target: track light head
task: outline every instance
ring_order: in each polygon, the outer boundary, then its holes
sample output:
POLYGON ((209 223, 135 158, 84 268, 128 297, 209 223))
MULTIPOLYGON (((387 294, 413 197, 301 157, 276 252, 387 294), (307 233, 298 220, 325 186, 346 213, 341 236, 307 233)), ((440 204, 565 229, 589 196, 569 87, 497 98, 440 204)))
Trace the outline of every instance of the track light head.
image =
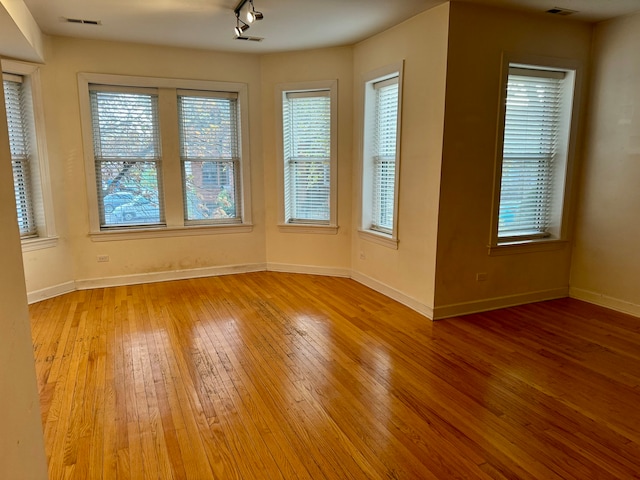
POLYGON ((247 12, 247 18, 249 23, 253 23, 253 22, 261 20, 264 18, 263 13, 254 10, 247 12))
POLYGON ((239 18, 239 15, 236 15, 237 19, 236 26, 234 30, 236 35, 236 36, 240 37, 243 36, 244 32, 250 28, 250 26, 244 22, 239 18))
POLYGON ((255 10, 254 3, 253 5, 253 0, 249 0, 250 6, 251 4, 251 9, 247 11, 247 19, 249 23, 252 23, 256 21, 262 20, 264 17, 263 13, 255 10))

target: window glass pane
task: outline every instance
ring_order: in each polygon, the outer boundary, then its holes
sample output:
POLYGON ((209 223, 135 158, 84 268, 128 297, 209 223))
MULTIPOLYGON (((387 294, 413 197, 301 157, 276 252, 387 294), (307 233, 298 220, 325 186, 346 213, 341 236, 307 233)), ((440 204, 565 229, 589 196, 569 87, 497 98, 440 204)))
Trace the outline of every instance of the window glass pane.
POLYGON ((240 220, 238 177, 240 159, 237 108, 237 99, 226 95, 217 96, 212 92, 205 95, 179 95, 179 114, 185 202, 185 217, 187 221, 204 221, 225 223, 240 220))
POLYGON ((499 237, 514 237, 546 234, 550 220, 554 165, 557 152, 558 139, 560 131, 562 79, 555 76, 547 78, 537 72, 535 76, 510 74, 508 78, 503 151, 498 233, 499 237))
POLYGON ((290 164, 291 175, 289 190, 294 193, 291 199, 291 221, 302 220, 329 221, 330 213, 329 199, 330 195, 330 161, 297 161, 293 160, 290 164))
POLYGON ((35 220, 32 202, 30 162, 31 152, 31 146, 29 130, 29 124, 32 120, 27 88, 20 77, 11 76, 15 80, 3 80, 5 102, 14 185, 14 189, 19 229, 22 237, 33 236, 37 234, 37 228, 35 220))
POLYGON ((285 221, 290 222, 303 222, 307 221, 328 223, 330 219, 330 201, 331 113, 331 103, 328 91, 317 92, 285 93, 283 97, 283 137, 285 172, 285 221))
POLYGON ((393 83, 386 82, 381 86, 375 86, 375 118, 373 140, 374 167, 373 172, 373 189, 372 228, 387 233, 391 233, 393 229, 395 198, 396 148, 398 105, 398 86, 397 77, 393 83))
POLYGON ((100 207, 101 227, 141 225, 158 225, 164 222, 159 176, 160 147, 157 114, 157 99, 156 95, 92 90, 90 94, 93 131, 94 154, 96 166, 98 197, 100 207))
POLYGON ((236 193, 235 182, 236 162, 214 162, 185 160, 183 164, 184 172, 184 183, 186 194, 186 201, 187 219, 192 220, 217 220, 232 219, 238 216, 236 209, 236 193))
POLYGON ((99 175, 103 192, 102 202, 104 214, 103 226, 133 225, 142 224, 157 224, 161 222, 162 217, 159 198, 158 185, 158 174, 156 162, 118 162, 102 161, 100 165, 99 175))
POLYGON ((159 137, 157 125, 157 96, 130 93, 94 91, 91 96, 94 133, 94 150, 96 158, 159 159, 159 137))

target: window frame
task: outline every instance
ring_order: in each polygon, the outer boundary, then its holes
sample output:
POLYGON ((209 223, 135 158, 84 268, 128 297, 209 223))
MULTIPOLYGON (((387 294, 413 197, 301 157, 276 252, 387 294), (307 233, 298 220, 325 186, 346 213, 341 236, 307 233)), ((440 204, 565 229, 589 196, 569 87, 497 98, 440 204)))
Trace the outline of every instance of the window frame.
MULTIPOLYGON (((181 172, 183 176, 183 200, 188 203, 186 184, 187 163, 195 164, 201 162, 202 166, 216 164, 217 185, 220 185, 220 178, 225 174, 228 180, 225 185, 233 185, 234 204, 238 206, 238 213, 231 220, 220 219, 200 219, 188 218, 188 206, 185 204, 185 225, 221 225, 242 223, 242 202, 241 198, 242 188, 238 192, 239 178, 242 174, 241 167, 240 146, 238 140, 242 138, 242 133, 238 127, 239 109, 239 102, 238 95, 232 92, 183 90, 177 90, 178 97, 178 118, 180 134, 179 138, 181 151, 181 172), (191 157, 186 156, 184 150, 185 145, 183 136, 184 120, 182 116, 185 106, 182 102, 182 98, 203 98, 229 101, 229 107, 230 120, 236 120, 236 127, 229 129, 230 137, 235 137, 234 145, 228 145, 233 154, 227 158, 205 159, 199 156, 191 157), (233 182, 230 181, 232 176, 229 170, 221 171, 221 167, 228 163, 233 164, 233 182)), ((204 170, 202 170, 203 178, 202 189, 204 186, 204 170)))
MULTIPOLYGON (((164 217, 162 169, 162 155, 159 113, 159 96, 156 88, 126 87, 90 84, 89 89, 90 103, 94 103, 93 96, 95 92, 95 106, 99 105, 101 93, 110 96, 129 96, 132 104, 138 107, 136 120, 143 114, 138 108, 148 106, 148 111, 143 110, 144 113, 150 114, 151 120, 149 124, 137 124, 138 127, 153 127, 152 139, 148 144, 153 146, 153 156, 147 157, 140 157, 133 155, 129 157, 111 156, 104 154, 96 157, 96 138, 93 139, 93 151, 96 190, 101 231, 120 230, 126 228, 156 228, 166 226, 164 217), (102 176, 102 167, 97 167, 104 164, 121 164, 121 169, 116 178, 123 172, 126 164, 132 167, 141 164, 152 164, 155 168, 155 183, 157 187, 159 213, 157 221, 128 224, 124 222, 120 224, 108 224, 106 219, 107 213, 104 207, 105 199, 113 193, 120 193, 120 190, 106 195, 100 189, 97 184, 105 180, 102 176)), ((92 111, 92 132, 100 113, 92 111)), ((113 142, 108 142, 104 149, 108 152, 114 150, 109 146, 113 142)), ((133 143, 131 137, 127 137, 127 147, 133 143)), ((115 133, 105 128, 106 137, 110 139, 109 133, 115 133)), ((115 100, 124 104, 122 97, 115 100)), ((104 144, 100 140, 100 148, 104 144)))
POLYGON ((84 151, 90 237, 95 241, 225 233, 244 233, 252 231, 251 194, 251 162, 249 132, 248 87, 246 83, 197 80, 87 73, 81 72, 78 76, 79 97, 84 151), (91 84, 119 87, 140 88, 155 88, 158 92, 158 112, 160 131, 161 156, 159 178, 165 217, 165 225, 141 226, 101 229, 97 191, 89 90, 91 84), (240 162, 238 183, 240 187, 240 222, 195 224, 187 221, 185 215, 183 189, 183 182, 178 115, 178 90, 191 90, 197 92, 224 92, 236 94, 238 98, 238 125, 240 132, 239 148, 240 162))
POLYGON ((579 117, 583 63, 573 59, 503 53, 500 82, 500 96, 494 172, 494 180, 489 255, 507 255, 564 248, 568 241, 570 205, 579 117), (564 72, 566 93, 563 97, 563 117, 561 121, 561 134, 564 139, 561 151, 556 159, 552 195, 553 211, 550 231, 546 236, 538 235, 524 236, 518 239, 513 237, 501 238, 498 234, 505 126, 507 90, 507 85, 510 68, 523 68, 533 70, 564 72))
POLYGON ((321 81, 301 82, 281 84, 276 86, 275 102, 277 145, 277 160, 278 212, 278 227, 281 232, 310 233, 321 234, 336 234, 338 230, 337 211, 337 171, 338 167, 337 148, 337 138, 338 134, 337 125, 338 114, 337 110, 338 80, 321 81), (329 200, 330 204, 329 211, 329 221, 325 223, 319 223, 315 221, 305 221, 288 222, 285 216, 286 209, 285 200, 285 160, 283 102, 284 96, 288 93, 306 93, 315 91, 327 91, 331 109, 330 128, 330 147, 329 200))
POLYGON ((360 238, 394 249, 398 249, 400 176, 401 166, 402 115, 403 95, 403 84, 404 60, 378 68, 367 73, 362 76, 363 93, 363 118, 361 140, 360 171, 360 223, 358 231, 360 238), (396 135, 395 172, 393 226, 389 233, 373 227, 373 191, 375 180, 375 173, 371 143, 376 127, 375 123, 376 97, 376 84, 389 80, 397 77, 398 96, 396 135))
POLYGON ((39 65, 19 61, 2 59, 0 70, 4 73, 21 76, 28 89, 32 106, 32 118, 29 126, 31 139, 31 148, 29 166, 31 179, 30 184, 31 203, 34 209, 34 219, 37 232, 36 236, 21 237, 22 251, 26 252, 57 246, 58 237, 56 231, 53 200, 47 147, 43 95, 39 65))

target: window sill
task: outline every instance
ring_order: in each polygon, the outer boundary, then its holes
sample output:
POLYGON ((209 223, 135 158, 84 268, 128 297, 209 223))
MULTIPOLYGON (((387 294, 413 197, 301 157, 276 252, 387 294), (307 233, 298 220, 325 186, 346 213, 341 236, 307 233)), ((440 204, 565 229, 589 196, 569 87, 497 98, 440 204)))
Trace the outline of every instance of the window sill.
POLYGON ((397 250, 398 248, 398 240, 389 235, 369 230, 359 230, 358 233, 360 238, 389 248, 397 250))
POLYGON ((51 237, 47 237, 33 238, 25 239, 21 241, 22 249, 23 252, 27 252, 50 248, 56 247, 58 242, 58 238, 56 235, 51 237))
POLYGON ((332 225, 325 225, 303 224, 278 224, 278 228, 280 232, 285 233, 319 234, 334 235, 338 233, 338 226, 332 225))
POLYGON ((135 228, 95 232, 90 233, 91 241, 98 242, 124 240, 132 240, 152 238, 158 238, 205 235, 248 233, 252 232, 253 228, 253 224, 231 224, 229 225, 215 225, 180 227, 135 228))
POLYGON ((555 239, 547 239, 543 240, 531 240, 516 242, 512 242, 489 246, 488 251, 489 256, 496 256, 520 254, 541 252, 559 250, 566 248, 568 241, 555 239))

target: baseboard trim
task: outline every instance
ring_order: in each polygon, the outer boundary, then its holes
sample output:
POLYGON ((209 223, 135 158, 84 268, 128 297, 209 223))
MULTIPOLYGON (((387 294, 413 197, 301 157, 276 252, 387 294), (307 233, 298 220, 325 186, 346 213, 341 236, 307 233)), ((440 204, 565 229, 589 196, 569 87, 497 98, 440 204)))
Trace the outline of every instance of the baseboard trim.
POLYGON ((78 290, 110 287, 215 276, 264 271, 319 275, 350 278, 408 307, 431 320, 437 320, 535 302, 560 298, 567 296, 625 313, 640 317, 640 305, 582 289, 572 287, 547 290, 441 306, 434 308, 386 284, 359 272, 347 268, 273 263, 256 263, 182 270, 156 272, 72 281, 27 293, 28 304, 31 304, 78 290))
POLYGON ((638 317, 640 317, 640 305, 591 291, 574 287, 571 287, 569 293, 570 297, 620 312, 638 317))
POLYGON ((327 267, 304 265, 273 263, 267 263, 266 268, 267 271, 304 274, 319 275, 351 278, 351 270, 346 268, 332 267, 327 267))
POLYGON ((101 288, 149 283, 196 278, 244 273, 257 272, 266 270, 266 264, 262 263, 247 264, 180 270, 156 272, 119 276, 79 280, 75 282, 77 290, 85 290, 95 288, 101 288))
POLYGON ((401 292, 379 281, 361 273, 352 270, 351 275, 352 279, 404 305, 426 317, 430 320, 434 320, 434 313, 433 308, 421 302, 416 299, 401 292))
POLYGON ((434 319, 439 320, 452 317, 471 314, 530 303, 561 298, 569 296, 569 287, 562 287, 564 288, 553 289, 492 298, 469 302, 466 302, 435 307, 434 312, 434 319))
POLYGON ((70 293, 77 290, 75 282, 71 281, 65 283, 30 292, 27 293, 28 304, 32 304, 41 301, 45 300, 65 294, 70 293))

